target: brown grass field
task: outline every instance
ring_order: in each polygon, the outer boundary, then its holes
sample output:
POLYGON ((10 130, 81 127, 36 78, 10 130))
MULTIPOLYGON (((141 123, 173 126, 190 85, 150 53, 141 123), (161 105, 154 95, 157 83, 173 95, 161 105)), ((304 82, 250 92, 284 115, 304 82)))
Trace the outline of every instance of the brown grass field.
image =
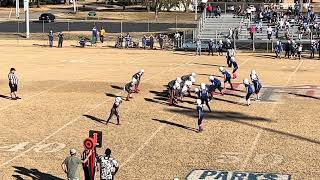
POLYGON ((242 85, 237 86, 238 91, 230 91, 224 96, 216 96, 211 105, 213 112, 205 114, 205 128, 203 133, 195 133, 197 117, 193 98, 187 98, 176 107, 169 107, 163 92, 167 83, 178 76, 194 72, 198 73, 196 85, 207 81, 208 75, 219 75, 218 66, 226 64, 224 56, 206 56, 196 57, 193 53, 143 50, 122 50, 106 48, 88 48, 82 49, 70 47, 61 49, 31 46, 32 42, 24 42, 25 46, 17 47, 12 43, 0 41, 0 95, 0 179, 66 179, 60 167, 70 148, 76 148, 80 153, 83 149, 83 141, 88 135, 89 130, 103 131, 103 148, 97 150, 102 154, 105 148, 110 147, 121 168, 115 179, 127 180, 170 179, 176 177, 183 179, 194 169, 203 169, 290 174, 292 179, 319 180, 320 150, 319 116, 320 90, 319 61, 303 60, 285 60, 277 61, 263 54, 238 54, 237 59, 240 66, 235 83, 241 83, 242 79, 249 76, 251 69, 256 69, 263 84, 262 101, 258 102, 252 101, 250 108, 244 105, 244 89, 242 85), (120 108, 121 116, 121 126, 110 124, 106 126, 104 122, 113 103, 115 95, 126 96, 122 89, 123 85, 130 80, 132 75, 141 68, 145 69, 140 93, 135 95, 132 101, 123 103, 120 108), (16 101, 8 100, 7 74, 10 67, 15 67, 20 80, 19 94, 23 99, 16 101))

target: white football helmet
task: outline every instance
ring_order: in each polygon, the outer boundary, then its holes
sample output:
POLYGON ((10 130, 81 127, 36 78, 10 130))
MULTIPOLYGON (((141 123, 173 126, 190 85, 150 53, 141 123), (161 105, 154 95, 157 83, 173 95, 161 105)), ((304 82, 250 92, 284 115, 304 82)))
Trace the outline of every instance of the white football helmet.
POLYGON ((116 97, 115 100, 115 102, 119 102, 118 103, 122 101, 122 98, 120 97, 116 97))
POLYGON ((206 84, 205 83, 201 83, 200 85, 201 89, 205 89, 206 88, 206 84))
POLYGON ((144 69, 142 69, 138 72, 141 74, 143 74, 144 73, 144 69))
POLYGON ((247 85, 249 84, 249 81, 246 77, 243 81, 244 84, 247 85))
POLYGON ((201 99, 197 99, 196 101, 197 105, 201 105, 202 103, 201 99))
POLYGON ((182 82, 181 77, 177 77, 176 80, 176 82, 181 83, 182 82))
POLYGON ((191 76, 195 78, 197 74, 194 72, 193 73, 192 71, 191 76))
POLYGON ((251 70, 251 74, 256 74, 256 72, 253 68, 253 70, 251 70))
POLYGON ((209 76, 209 80, 214 80, 214 76, 209 76))
POLYGON ((219 67, 219 71, 222 72, 224 71, 224 69, 221 65, 221 67, 219 67))

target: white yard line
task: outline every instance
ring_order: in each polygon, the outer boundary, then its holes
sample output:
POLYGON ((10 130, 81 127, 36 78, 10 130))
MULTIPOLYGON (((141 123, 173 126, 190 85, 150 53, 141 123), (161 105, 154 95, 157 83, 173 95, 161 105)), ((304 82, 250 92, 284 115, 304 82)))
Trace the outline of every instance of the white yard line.
MULTIPOLYGON (((0 167, 1 168, 7 165, 17 159, 23 156, 35 148, 61 131, 66 128, 70 125, 74 123, 83 117, 82 115, 81 115, 65 124, 55 131, 49 135, 45 137, 40 141, 28 149, 24 151, 10 159, 1 164, 0 167)), ((194 60, 198 58, 196 57, 193 58, 185 63, 182 63, 175 67, 164 70, 159 72, 147 79, 141 81, 144 82, 150 80, 155 77, 162 73, 170 71, 180 67, 184 65, 188 64, 194 60)), ((94 110, 98 108, 105 103, 114 99, 111 97, 105 100, 106 101, 101 102, 91 109, 84 113, 87 114, 94 110)), ((123 91, 121 91, 116 94, 116 95, 120 95, 123 91)), ((164 127, 158 127, 160 128, 159 131, 164 127)), ((156 135, 155 133, 154 137, 156 135)))
MULTIPOLYGON (((240 170, 244 170, 248 164, 251 158, 252 158, 257 146, 262 135, 263 129, 260 129, 257 134, 254 141, 253 142, 249 152, 244 161, 241 165, 240 168, 240 170)), ((290 84, 289 83, 293 76, 294 76, 301 66, 303 62, 303 60, 302 60, 291 74, 289 76, 284 86, 285 87, 286 87, 290 84)), ((271 116, 279 103, 274 103, 270 111, 269 110, 271 116)))
MULTIPOLYGON (((120 168, 124 167, 127 163, 131 161, 134 157, 142 151, 150 142, 166 125, 167 124, 162 124, 164 125, 160 125, 157 129, 141 146, 126 159, 120 166, 120 168)), ((177 116, 177 114, 175 114, 171 116, 168 120, 172 120, 173 118, 177 116)))

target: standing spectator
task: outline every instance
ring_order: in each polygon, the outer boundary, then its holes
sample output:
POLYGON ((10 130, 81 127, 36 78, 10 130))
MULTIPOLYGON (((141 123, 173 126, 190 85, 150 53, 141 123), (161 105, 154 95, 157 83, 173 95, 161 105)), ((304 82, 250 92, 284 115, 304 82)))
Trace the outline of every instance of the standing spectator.
POLYGON ((96 45, 98 32, 96 27, 94 26, 92 29, 92 35, 91 44, 95 46, 96 45))
POLYGON ((142 43, 143 49, 146 49, 147 43, 147 39, 145 34, 142 38, 142 43))
POLYGON ((280 29, 279 25, 276 25, 275 30, 275 38, 278 39, 279 37, 279 29, 280 29))
POLYGON ((252 41, 254 39, 254 35, 256 32, 256 26, 254 25, 252 25, 250 29, 250 33, 251 39, 252 41))
POLYGON ((180 34, 181 33, 177 32, 174 34, 174 46, 178 48, 179 48, 180 34))
POLYGON ((64 35, 63 34, 62 32, 59 32, 58 37, 58 48, 62 48, 64 35))
POLYGON ((223 56, 223 41, 221 40, 219 40, 218 47, 218 53, 219 57, 220 55, 223 56))
POLYGON ((310 58, 313 59, 314 57, 314 56, 316 49, 316 44, 315 40, 312 40, 311 43, 311 48, 310 46, 311 50, 310 48, 311 52, 310 58))
POLYGON ((102 26, 99 33, 100 41, 102 44, 104 42, 105 34, 106 33, 104 28, 102 26))
MULTIPOLYGON (((83 170, 85 178, 84 180, 91 180, 89 167, 89 163, 87 161, 86 163, 82 163, 83 170)), ((90 152, 90 150, 86 149, 85 149, 82 154, 81 159, 82 160, 84 161, 87 157, 87 156, 90 152)))
POLYGON ((21 98, 17 96, 17 92, 18 86, 19 81, 15 73, 16 72, 15 68, 11 68, 9 73, 8 76, 9 84, 10 92, 11 100, 14 100, 21 99, 21 98))
POLYGON ((299 42, 301 40, 303 35, 303 31, 301 26, 299 26, 298 29, 298 36, 299 42))
POLYGON ((114 178, 114 177, 119 169, 119 166, 117 161, 111 157, 111 151, 108 147, 105 151, 105 155, 101 156, 98 157, 97 162, 97 166, 96 168, 98 173, 100 170, 100 180, 113 180, 114 178))
POLYGON ((301 56, 303 48, 302 43, 298 43, 298 52, 297 50, 298 59, 301 60, 301 56))
POLYGON ((53 47, 53 43, 54 35, 52 30, 50 30, 48 35, 49 43, 49 47, 53 47))
POLYGON ((211 17, 212 12, 213 8, 211 4, 209 3, 208 2, 207 9, 207 17, 211 17))
POLYGON ((196 42, 196 55, 202 56, 201 55, 201 41, 199 37, 196 42))
POLYGON ((70 152, 70 156, 67 157, 61 165, 61 166, 63 170, 67 175, 67 179, 70 180, 80 180, 80 177, 78 168, 81 163, 86 163, 89 159, 92 153, 92 151, 91 150, 89 154, 84 161, 80 160, 77 156, 76 158, 76 151, 75 149, 71 149, 70 152))
POLYGON ((150 49, 153 49, 154 43, 154 39, 153 35, 150 35, 149 39, 150 41, 150 49))
POLYGON ((164 46, 164 36, 161 34, 159 34, 158 39, 160 47, 160 49, 163 49, 164 48, 163 44, 164 46))
POLYGON ((270 28, 270 25, 268 25, 267 30, 267 36, 268 40, 271 40, 273 30, 271 26, 270 28))
POLYGON ((274 50, 275 48, 276 57, 277 59, 281 59, 282 45, 280 41, 277 41, 274 50))
POLYGON ((239 38, 239 27, 236 27, 234 30, 234 37, 237 41, 239 38))
POLYGON ((124 39, 125 39, 125 48, 129 48, 131 43, 131 35, 130 37, 129 33, 127 33, 124 39))
POLYGON ((285 45, 284 49, 285 51, 285 59, 287 56, 289 60, 290 58, 290 53, 291 41, 289 40, 285 45))
POLYGON ((229 28, 229 33, 227 38, 230 39, 232 38, 233 40, 233 32, 232 28, 229 28))
POLYGON ((221 15, 221 9, 219 5, 216 7, 216 11, 215 16, 216 18, 218 16, 220 19, 221 15))
POLYGON ((213 48, 214 44, 213 39, 209 39, 211 40, 208 42, 209 53, 207 54, 210 55, 210 52, 213 57, 213 48))

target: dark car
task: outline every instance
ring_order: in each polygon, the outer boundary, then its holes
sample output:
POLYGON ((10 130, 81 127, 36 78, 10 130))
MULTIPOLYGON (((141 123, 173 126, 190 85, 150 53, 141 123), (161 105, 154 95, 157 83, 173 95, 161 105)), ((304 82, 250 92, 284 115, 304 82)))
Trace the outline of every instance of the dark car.
POLYGON ((49 13, 44 13, 40 15, 39 20, 39 21, 48 22, 54 22, 55 20, 55 16, 53 14, 49 13))

